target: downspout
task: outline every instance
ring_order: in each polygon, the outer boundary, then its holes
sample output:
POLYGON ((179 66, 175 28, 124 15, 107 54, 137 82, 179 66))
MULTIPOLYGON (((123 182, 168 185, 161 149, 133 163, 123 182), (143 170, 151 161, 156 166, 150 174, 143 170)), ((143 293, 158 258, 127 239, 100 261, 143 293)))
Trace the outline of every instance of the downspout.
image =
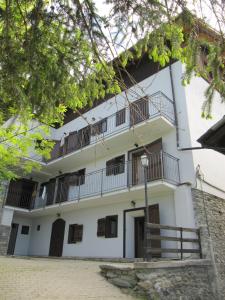
POLYGON ((172 95, 174 106, 175 123, 176 131, 176 141, 177 147, 179 150, 180 146, 180 143, 178 127, 177 109, 176 105, 176 101, 174 85, 174 81, 172 69, 171 64, 171 60, 169 64, 169 69, 171 85, 172 95))

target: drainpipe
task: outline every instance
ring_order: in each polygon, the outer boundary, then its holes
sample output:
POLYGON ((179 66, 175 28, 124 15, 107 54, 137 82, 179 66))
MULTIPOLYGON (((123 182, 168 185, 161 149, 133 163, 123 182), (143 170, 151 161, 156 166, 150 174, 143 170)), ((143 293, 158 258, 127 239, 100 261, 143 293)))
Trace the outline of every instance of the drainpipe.
POLYGON ((177 109, 176 105, 176 101, 174 85, 173 73, 172 71, 171 62, 170 60, 169 67, 170 79, 171 83, 172 95, 174 106, 175 123, 176 129, 176 139, 177 147, 179 150, 180 146, 180 143, 178 127, 177 109))

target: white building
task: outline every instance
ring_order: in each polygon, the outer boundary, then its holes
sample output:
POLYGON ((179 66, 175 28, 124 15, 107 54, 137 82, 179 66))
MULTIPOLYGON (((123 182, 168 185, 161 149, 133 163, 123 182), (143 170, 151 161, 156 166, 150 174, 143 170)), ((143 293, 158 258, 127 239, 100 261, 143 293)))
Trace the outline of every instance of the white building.
MULTIPOLYGON (((150 158, 147 174, 148 199, 150 207, 150 222, 174 226, 196 228, 191 189, 198 188, 225 199, 225 186, 224 182, 225 158, 222 154, 209 150, 182 151, 183 148, 201 146, 196 141, 201 135, 224 115, 224 105, 219 102, 219 95, 213 104, 213 120, 201 119, 201 108, 204 101, 204 93, 208 83, 202 78, 193 78, 190 84, 184 88, 181 82, 184 69, 180 62, 176 62, 171 65, 171 73, 169 66, 158 71, 155 64, 143 58, 139 64, 130 68, 137 83, 121 94, 98 103, 79 117, 73 118, 63 126, 57 129, 52 129, 52 138, 57 141, 50 161, 42 163, 41 171, 32 173, 28 178, 10 183, 5 199, 1 221, 2 225, 12 226, 8 253, 18 255, 103 257, 128 258, 143 257, 143 242, 145 202, 143 169, 140 158, 146 151, 150 158), (198 173, 203 174, 205 180, 199 184, 198 173)), ((156 241, 156 247, 165 247, 174 242, 156 241)))

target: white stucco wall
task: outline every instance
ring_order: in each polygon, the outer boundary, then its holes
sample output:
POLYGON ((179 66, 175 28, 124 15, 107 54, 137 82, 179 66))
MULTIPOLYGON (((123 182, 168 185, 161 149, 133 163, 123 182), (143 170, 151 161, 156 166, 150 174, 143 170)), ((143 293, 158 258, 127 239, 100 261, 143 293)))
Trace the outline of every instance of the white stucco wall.
POLYGON ((4 207, 3 206, 0 218, 1 223, 0 224, 7 226, 11 226, 12 221, 14 213, 14 210, 12 208, 8 208, 4 207))
POLYGON ((29 218, 17 216, 13 218, 13 223, 15 223, 19 224, 18 231, 17 235, 15 248, 14 253, 14 255, 28 255, 29 243, 31 235, 32 222, 33 221, 29 218), (29 232, 27 235, 21 234, 22 227, 23 225, 28 226, 29 226, 29 232))
MULTIPOLYGON (((66 223, 64 239, 63 256, 81 256, 104 257, 123 257, 123 211, 131 208, 130 203, 124 202, 116 204, 104 205, 96 207, 91 207, 83 209, 73 210, 70 212, 61 212, 60 218, 64 219, 66 223), (97 237, 97 220, 105 217, 109 215, 118 215, 118 238, 111 238, 97 237), (74 244, 68 244, 68 234, 69 224, 83 224, 83 238, 82 242, 74 244)), ((28 255, 42 255, 47 256, 49 252, 50 239, 52 224, 56 219, 56 213, 52 216, 47 216, 39 218, 34 218, 32 222, 31 238, 30 241, 28 255), (40 231, 37 231, 37 226, 40 225, 40 231)), ((163 195, 161 196, 151 198, 151 204, 159 203, 160 217, 161 224, 168 224, 175 225, 175 215, 172 195, 163 195)), ((126 243, 129 248, 128 252, 126 253, 127 257, 134 257, 134 223, 128 221, 126 234, 127 236, 126 243)), ((144 206, 144 201, 136 200, 136 208, 144 206)))
MULTIPOLYGON (((202 106, 205 100, 204 94, 208 85, 206 81, 201 78, 195 78, 192 79, 191 83, 185 89, 187 100, 188 115, 189 121, 190 130, 191 138, 191 142, 187 147, 197 147, 201 146, 196 140, 201 136, 211 127, 225 115, 225 104, 221 102, 220 95, 216 92, 213 100, 212 111, 212 119, 208 120, 201 118, 202 106)), ((215 151, 214 150, 203 150, 197 150, 193 151, 194 169, 196 169, 199 165, 200 171, 206 181, 218 188, 224 190, 224 192, 218 190, 209 186, 210 185, 203 184, 205 191, 212 193, 220 197, 225 198, 225 184, 224 180, 225 172, 225 156, 215 151)), ((197 186, 200 188, 200 185, 197 186)))

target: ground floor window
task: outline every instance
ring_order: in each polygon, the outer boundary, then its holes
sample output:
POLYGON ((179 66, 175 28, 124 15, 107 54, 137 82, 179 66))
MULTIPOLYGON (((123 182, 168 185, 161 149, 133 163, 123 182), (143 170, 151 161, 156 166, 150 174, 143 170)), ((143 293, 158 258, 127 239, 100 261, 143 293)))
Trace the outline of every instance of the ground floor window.
POLYGON ((118 236, 118 215, 114 215, 110 216, 106 216, 105 218, 98 219, 97 226, 97 235, 98 237, 113 238, 118 236))
POLYGON ((72 224, 70 225, 69 226, 68 242, 69 244, 74 243, 81 242, 83 237, 83 225, 76 224, 72 224))

